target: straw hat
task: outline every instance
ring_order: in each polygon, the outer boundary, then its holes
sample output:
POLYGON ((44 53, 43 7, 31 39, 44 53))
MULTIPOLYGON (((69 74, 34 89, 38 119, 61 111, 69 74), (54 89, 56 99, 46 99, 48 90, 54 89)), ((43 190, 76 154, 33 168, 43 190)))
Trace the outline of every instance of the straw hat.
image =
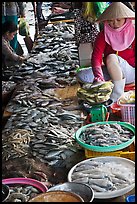
POLYGON ((102 21, 115 19, 120 18, 128 18, 135 19, 135 12, 134 12, 130 9, 124 4, 120 2, 115 2, 111 3, 109 7, 107 7, 105 11, 101 14, 97 20, 98 22, 102 21))

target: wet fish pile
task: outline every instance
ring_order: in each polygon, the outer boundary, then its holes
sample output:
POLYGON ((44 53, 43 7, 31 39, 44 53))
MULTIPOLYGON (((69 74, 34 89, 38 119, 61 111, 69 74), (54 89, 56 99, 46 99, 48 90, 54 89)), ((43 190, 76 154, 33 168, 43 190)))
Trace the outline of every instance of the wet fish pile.
POLYGON ((9 69, 7 74, 11 76, 13 80, 17 80, 22 79, 27 75, 30 75, 36 72, 40 72, 46 74, 47 72, 51 74, 52 74, 52 76, 60 77, 68 79, 69 77, 69 84, 73 79, 73 77, 69 76, 69 71, 74 71, 76 66, 79 66, 78 51, 74 38, 70 38, 68 39, 64 38, 64 33, 67 32, 73 35, 74 33, 74 24, 59 23, 55 25, 50 25, 46 26, 44 30, 38 35, 36 40, 35 45, 29 57, 26 62, 20 66, 15 64, 14 68, 9 69), (10 75, 10 71, 11 69, 11 73, 10 75))
POLYGON ((36 196, 40 193, 42 192, 36 188, 32 186, 23 185, 21 186, 10 186, 10 194, 7 200, 5 201, 8 202, 27 202, 32 198, 36 196))
POLYGON ((130 140, 134 135, 134 133, 130 130, 125 127, 120 125, 121 124, 96 124, 96 125, 88 127, 82 132, 81 133, 79 137, 81 141, 87 144, 94 146, 99 146, 106 147, 108 146, 121 144, 130 140))
POLYGON ((80 116, 82 112, 78 109, 74 111, 67 109, 72 104, 72 100, 68 100, 66 99, 62 100, 56 97, 55 92, 56 88, 65 87, 65 85, 72 85, 76 83, 76 66, 79 66, 78 51, 74 38, 74 24, 58 23, 59 24, 46 26, 44 30, 41 31, 37 37, 34 47, 28 59, 21 66, 15 65, 11 75, 12 80, 19 82, 14 93, 13 92, 12 98, 5 109, 12 114, 5 126, 3 132, 2 131, 3 137, 8 139, 2 142, 5 148, 3 148, 6 161, 18 157, 31 155, 40 159, 42 162, 47 163, 52 166, 61 167, 70 167, 74 165, 75 155, 81 148, 74 139, 74 135, 77 129, 83 125, 84 120, 80 116), (25 130, 30 132, 32 136, 27 140, 27 144, 25 143, 23 138, 18 138, 14 139, 14 133, 19 131, 17 130, 25 130), (4 152, 6 151, 5 141, 8 141, 8 155, 4 152), (16 140, 20 140, 21 145, 18 145, 16 140), (12 134, 13 139, 9 142, 12 134), (26 145, 28 147, 29 144, 29 148, 25 148, 26 145), (15 151, 16 145, 17 147, 17 151, 15 151), (19 148, 23 153, 19 152, 19 148), (12 151, 9 150, 10 147, 12 151))
POLYGON ((16 84, 14 81, 2 81, 2 93, 5 93, 11 91, 15 88, 16 84))
POLYGON ((12 158, 21 157, 27 155, 29 151, 29 144, 31 137, 35 136, 31 133, 31 132, 24 129, 16 129, 16 130, 9 134, 8 131, 4 138, 2 138, 2 144, 3 142, 2 149, 2 155, 3 159, 7 161, 7 160, 12 158))
POLYGON ((93 188, 95 192, 109 192, 121 189, 126 187, 129 185, 133 184, 135 181, 135 172, 127 166, 120 163, 121 162, 111 161, 106 162, 100 161, 93 161, 92 159, 87 161, 82 162, 77 165, 76 166, 73 171, 71 177, 72 182, 78 182, 87 184, 93 188))
POLYGON ((61 100, 55 96, 55 91, 52 89, 45 89, 43 90, 39 88, 39 82, 42 78, 38 77, 34 78, 27 77, 25 81, 18 85, 14 93, 12 98, 8 104, 6 108, 7 111, 12 113, 3 131, 3 138, 7 138, 3 142, 3 157, 7 160, 11 158, 13 159, 19 157, 26 155, 29 153, 38 158, 43 162, 50 165, 61 166, 67 166, 72 165, 71 160, 73 160, 73 157, 78 150, 78 146, 74 138, 74 134, 77 129, 83 125, 83 120, 80 116, 80 111, 68 111, 64 109, 64 108, 73 102, 69 100, 61 100), (27 142, 25 137, 21 138, 20 130, 24 131, 25 130, 31 132, 31 136, 27 142), (11 130, 15 130, 13 134, 11 130), (68 158, 70 162, 67 164, 68 158))

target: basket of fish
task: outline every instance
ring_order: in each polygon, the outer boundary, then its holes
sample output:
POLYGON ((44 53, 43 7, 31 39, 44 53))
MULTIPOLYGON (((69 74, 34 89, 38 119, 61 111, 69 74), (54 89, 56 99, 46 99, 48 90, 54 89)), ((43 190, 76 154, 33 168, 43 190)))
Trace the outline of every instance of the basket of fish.
POLYGON ((135 162, 125 158, 113 156, 106 156, 104 157, 99 157, 87 159, 78 163, 70 169, 69 173, 68 174, 68 181, 71 182, 77 182, 86 184, 90 186, 94 191, 94 197, 100 199, 107 199, 121 196, 127 193, 132 190, 135 186, 135 162))
POLYGON ((110 95, 112 91, 113 85, 114 84, 110 81, 105 81, 107 82, 100 82, 100 84, 92 85, 94 84, 89 83, 85 84, 80 88, 79 88, 77 92, 77 96, 79 100, 85 102, 83 103, 88 103, 90 105, 100 104, 105 102, 109 100, 110 99, 110 95))
POLYGON ((41 182, 37 180, 30 178, 16 177, 18 178, 10 178, 4 179, 2 180, 2 184, 7 185, 9 189, 9 193, 5 200, 2 202, 27 202, 31 199, 35 197, 37 195, 46 192, 48 189, 46 185, 45 185, 41 182))
POLYGON ((79 145, 86 149, 98 152, 110 152, 120 150, 127 147, 134 142, 135 138, 135 126, 132 125, 132 124, 125 122, 112 121, 108 121, 106 122, 97 122, 83 126, 77 130, 75 134, 75 138, 79 145))

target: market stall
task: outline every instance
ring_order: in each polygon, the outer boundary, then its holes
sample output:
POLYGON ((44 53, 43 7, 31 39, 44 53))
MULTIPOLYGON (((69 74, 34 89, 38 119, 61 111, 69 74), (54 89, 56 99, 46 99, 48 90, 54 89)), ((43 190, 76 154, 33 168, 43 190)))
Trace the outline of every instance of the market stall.
MULTIPOLYGON (((119 170, 121 176, 123 173, 119 162, 123 162, 126 171, 131 171, 131 180, 127 180, 123 181, 125 185, 121 187, 122 191, 114 188, 112 194, 97 194, 95 188, 91 196, 91 202, 126 202, 126 197, 135 193, 134 176, 135 161, 134 125, 130 123, 129 125, 120 117, 121 123, 117 121, 117 116, 112 111, 111 107, 108 107, 109 115, 108 121, 103 122, 109 129, 108 124, 114 123, 114 127, 121 124, 128 129, 120 130, 127 132, 124 134, 129 134, 129 138, 125 142, 124 138, 120 149, 115 148, 105 155, 103 150, 100 155, 95 149, 84 148, 88 145, 83 146, 76 137, 77 133, 87 125, 87 119, 90 113, 82 105, 79 101, 78 91, 81 87, 76 77, 76 70, 79 66, 79 60, 78 49, 75 43, 74 35, 75 35, 74 23, 73 19, 67 19, 64 21, 60 19, 55 22, 49 21, 49 24, 39 31, 32 50, 27 61, 20 66, 15 66, 9 70, 5 70, 5 77, 8 73, 11 81, 16 84, 4 109, 4 114, 9 113, 8 119, 2 130, 2 182, 10 187, 10 194, 7 201, 18 202, 27 202, 38 195, 59 184, 73 181, 72 177, 75 168, 87 161, 86 159, 94 158, 93 161, 99 161, 101 155, 106 163, 113 162, 119 170)), ((93 124, 92 120, 88 120, 89 126, 93 124)), ((96 121, 94 123, 96 126, 96 121)), ((81 202, 86 202, 82 200, 81 202)))

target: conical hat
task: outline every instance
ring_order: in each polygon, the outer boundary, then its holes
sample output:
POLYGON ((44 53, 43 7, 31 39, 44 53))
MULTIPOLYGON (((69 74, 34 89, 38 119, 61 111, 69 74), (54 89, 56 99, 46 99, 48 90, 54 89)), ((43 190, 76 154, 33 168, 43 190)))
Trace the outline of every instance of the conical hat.
POLYGON ((97 20, 98 22, 102 21, 115 19, 122 18, 128 18, 135 19, 135 12, 134 12, 130 9, 123 3, 119 2, 115 2, 111 3, 109 7, 107 7, 105 11, 101 14, 97 20))

